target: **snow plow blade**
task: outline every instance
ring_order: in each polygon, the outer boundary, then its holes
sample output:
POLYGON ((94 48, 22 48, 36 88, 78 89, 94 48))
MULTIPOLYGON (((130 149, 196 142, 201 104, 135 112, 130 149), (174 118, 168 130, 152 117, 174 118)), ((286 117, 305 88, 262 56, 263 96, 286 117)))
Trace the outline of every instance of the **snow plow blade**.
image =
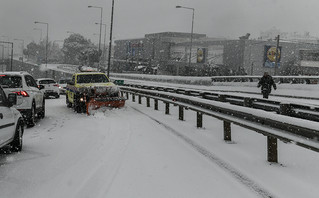
POLYGON ((119 108, 123 107, 125 104, 125 100, 127 100, 123 97, 118 97, 114 98, 94 98, 92 99, 87 103, 86 110, 87 115, 90 115, 92 110, 96 110, 102 107, 119 108))

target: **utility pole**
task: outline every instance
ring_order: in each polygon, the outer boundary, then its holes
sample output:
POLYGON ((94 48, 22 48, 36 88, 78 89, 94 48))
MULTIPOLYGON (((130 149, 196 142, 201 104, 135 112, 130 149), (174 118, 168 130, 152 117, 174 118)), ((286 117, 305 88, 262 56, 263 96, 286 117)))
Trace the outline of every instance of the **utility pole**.
POLYGON ((277 71, 278 61, 279 55, 278 57, 279 53, 278 55, 279 49, 279 45, 280 35, 279 35, 276 37, 277 41, 276 50, 275 59, 274 74, 275 75, 277 75, 277 71))
POLYGON ((46 66, 45 76, 47 79, 48 75, 47 69, 48 55, 48 44, 49 36, 48 38, 49 32, 49 24, 44 22, 35 21, 34 23, 37 24, 43 24, 47 26, 47 32, 46 32, 47 34, 46 43, 45 58, 46 66))
POLYGON ((114 8, 114 0, 112 0, 112 6, 111 17, 110 32, 109 50, 108 61, 107 75, 109 78, 109 75, 111 64, 112 44, 112 40, 113 24, 114 8))
POLYGON ((190 41, 190 45, 189 60, 188 65, 189 69, 188 73, 185 75, 190 75, 191 67, 191 62, 192 50, 193 36, 194 20, 194 14, 195 10, 194 8, 179 6, 179 5, 175 7, 177 8, 182 8, 192 10, 192 23, 191 30, 190 41))

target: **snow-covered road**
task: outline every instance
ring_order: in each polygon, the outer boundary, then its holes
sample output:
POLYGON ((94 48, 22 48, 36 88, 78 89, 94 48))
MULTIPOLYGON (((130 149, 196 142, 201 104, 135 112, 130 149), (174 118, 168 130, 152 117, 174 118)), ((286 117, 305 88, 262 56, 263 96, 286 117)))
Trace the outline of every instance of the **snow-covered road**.
POLYGON ((40 121, 35 127, 26 129, 24 137, 24 150, 17 154, 5 154, 4 150, 0 155, 0 197, 47 198, 80 198, 84 197, 95 198, 105 197, 118 198, 182 197, 186 198, 201 197, 245 198, 254 197, 304 197, 315 198, 319 193, 318 185, 319 181, 319 157, 317 153, 289 144, 279 143, 279 160, 281 164, 270 164, 266 162, 266 137, 233 125, 233 143, 224 143, 222 136, 222 122, 204 116, 204 129, 195 128, 195 112, 185 111, 185 121, 178 121, 178 113, 177 108, 172 108, 171 115, 165 116, 163 111, 156 111, 128 100, 125 108, 97 112, 93 117, 75 113, 65 105, 65 96, 60 98, 47 100, 46 118, 40 121))

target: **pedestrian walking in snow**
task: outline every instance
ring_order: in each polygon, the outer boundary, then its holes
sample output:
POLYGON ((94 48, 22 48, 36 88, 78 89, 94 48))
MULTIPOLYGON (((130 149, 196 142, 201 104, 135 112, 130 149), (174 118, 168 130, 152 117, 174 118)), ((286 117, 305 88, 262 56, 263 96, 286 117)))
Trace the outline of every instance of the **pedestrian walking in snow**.
POLYGON ((277 88, 275 83, 273 79, 268 73, 269 72, 265 72, 263 76, 260 80, 257 87, 261 87, 261 93, 263 94, 263 98, 267 98, 268 100, 268 97, 271 92, 271 87, 274 86, 272 87, 276 90, 277 88))

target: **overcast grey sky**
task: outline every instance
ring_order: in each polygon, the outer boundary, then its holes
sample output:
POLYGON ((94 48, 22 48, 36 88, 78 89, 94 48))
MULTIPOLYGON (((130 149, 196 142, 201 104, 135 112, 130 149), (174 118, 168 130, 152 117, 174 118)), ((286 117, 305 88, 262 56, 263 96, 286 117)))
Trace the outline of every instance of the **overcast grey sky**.
MULTIPOLYGON (((236 38, 249 32, 253 38, 257 38, 260 32, 276 27, 283 31, 304 33, 302 32, 309 31, 311 35, 319 36, 319 28, 318 24, 319 14, 318 10, 319 6, 319 0, 224 0, 115 0, 114 31, 114 39, 137 38, 142 37, 148 33, 162 32, 167 31, 190 32, 191 26, 191 10, 181 9, 176 9, 175 6, 180 5, 195 8, 195 20, 194 31, 197 33, 203 33, 211 37, 223 36, 224 37, 236 38)), ((40 36, 39 31, 32 30, 35 28, 43 28, 43 35, 47 34, 45 25, 34 24, 34 21, 39 21, 48 22, 50 26, 49 35, 50 40, 59 40, 64 39, 68 36, 67 31, 77 32, 91 39, 95 42, 98 42, 98 36, 92 35, 99 32, 99 26, 93 23, 100 21, 100 10, 86 7, 89 5, 99 6, 104 8, 103 19, 103 23, 107 23, 107 31, 109 32, 111 6, 111 0, 0 0, 0 35, 8 36, 12 39, 17 38, 25 39, 27 43, 32 40, 38 41, 40 36)), ((6 38, 0 38, 2 41, 6 38)))

